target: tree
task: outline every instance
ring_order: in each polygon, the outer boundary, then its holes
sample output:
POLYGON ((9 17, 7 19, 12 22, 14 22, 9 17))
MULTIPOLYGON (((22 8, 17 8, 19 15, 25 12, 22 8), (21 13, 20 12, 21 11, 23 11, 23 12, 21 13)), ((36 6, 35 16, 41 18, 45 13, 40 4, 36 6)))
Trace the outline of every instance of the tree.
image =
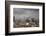
POLYGON ((29 19, 25 19, 27 20, 25 21, 29 23, 31 21, 29 19))
POLYGON ((31 18, 32 22, 35 22, 34 18, 31 18))

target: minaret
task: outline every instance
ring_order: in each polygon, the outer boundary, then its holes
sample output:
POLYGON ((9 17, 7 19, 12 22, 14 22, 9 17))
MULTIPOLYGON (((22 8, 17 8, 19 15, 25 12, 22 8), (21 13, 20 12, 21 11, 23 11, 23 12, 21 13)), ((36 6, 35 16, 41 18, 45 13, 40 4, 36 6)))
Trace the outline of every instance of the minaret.
POLYGON ((15 16, 13 16, 13 22, 15 22, 15 16))

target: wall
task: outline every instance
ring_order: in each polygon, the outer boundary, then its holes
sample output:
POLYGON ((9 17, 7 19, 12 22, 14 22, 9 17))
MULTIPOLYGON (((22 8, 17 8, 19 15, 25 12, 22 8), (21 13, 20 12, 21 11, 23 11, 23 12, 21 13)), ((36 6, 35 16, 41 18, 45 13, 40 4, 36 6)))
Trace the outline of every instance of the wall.
MULTIPOLYGON (((0 0, 0 36, 5 36, 4 34, 5 34, 5 0, 0 0)), ((16 0, 16 1, 28 1, 28 2, 45 2, 45 6, 46 6, 46 0, 16 0)), ((28 34, 28 35, 24 35, 24 36, 46 36, 46 31, 45 31, 45 34, 28 34)), ((23 36, 23 35, 17 35, 17 36, 23 36)), ((45 10, 45 15, 46 15, 46 10, 45 10)), ((45 24, 45 27, 46 27, 46 24, 45 24)), ((45 8, 46 9, 46 7, 45 8)), ((15 1, 15 0, 14 0, 15 1)), ((46 17, 45 17, 46 18, 46 17)), ((46 19, 45 19, 46 20, 46 19)), ((45 30, 46 30, 46 29, 45 30)))

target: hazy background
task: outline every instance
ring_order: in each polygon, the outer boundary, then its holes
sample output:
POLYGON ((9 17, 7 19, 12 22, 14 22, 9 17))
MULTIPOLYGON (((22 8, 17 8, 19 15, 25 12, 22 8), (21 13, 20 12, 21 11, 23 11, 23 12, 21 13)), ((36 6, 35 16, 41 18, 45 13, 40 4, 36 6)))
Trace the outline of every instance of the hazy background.
POLYGON ((14 8, 13 11, 13 16, 15 16, 15 19, 24 19, 24 16, 26 20, 27 17, 33 18, 31 17, 36 18, 40 17, 39 16, 39 9, 35 9, 23 8, 14 8))

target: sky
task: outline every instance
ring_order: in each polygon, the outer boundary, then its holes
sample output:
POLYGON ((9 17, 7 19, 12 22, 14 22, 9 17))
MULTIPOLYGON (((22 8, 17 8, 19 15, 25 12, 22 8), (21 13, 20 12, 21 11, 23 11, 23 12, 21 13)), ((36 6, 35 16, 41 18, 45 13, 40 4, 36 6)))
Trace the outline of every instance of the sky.
POLYGON ((31 17, 38 18, 39 16, 39 9, 35 9, 23 8, 14 8, 13 11, 13 16, 17 17, 15 18, 17 19, 21 19, 19 18, 24 19, 24 17, 28 17, 33 18, 31 17))

